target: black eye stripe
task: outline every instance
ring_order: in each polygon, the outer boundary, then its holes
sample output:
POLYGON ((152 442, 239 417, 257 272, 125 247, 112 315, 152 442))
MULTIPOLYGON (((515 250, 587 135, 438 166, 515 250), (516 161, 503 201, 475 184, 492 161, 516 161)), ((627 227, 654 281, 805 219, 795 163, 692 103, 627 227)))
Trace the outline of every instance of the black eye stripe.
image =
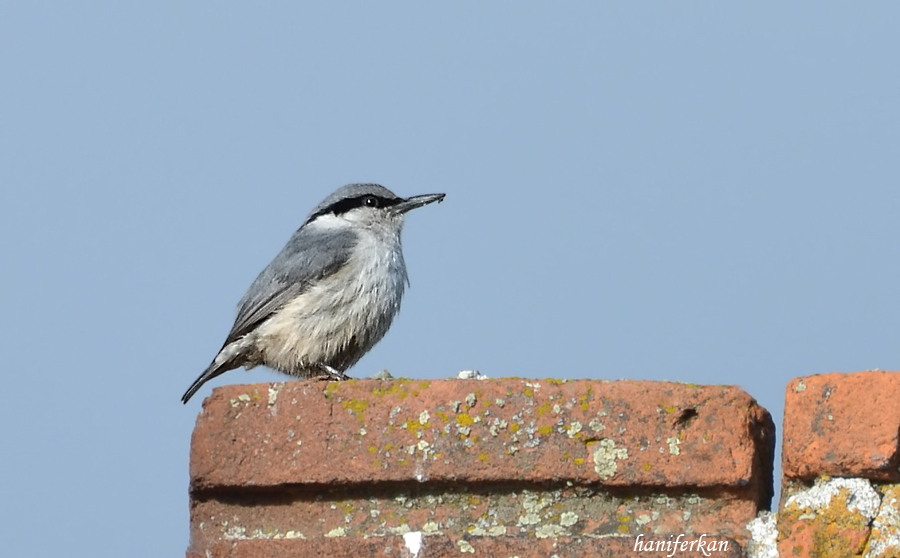
POLYGON ((345 213, 353 209, 361 207, 375 207, 380 208, 392 206, 401 202, 403 198, 387 198, 371 194, 367 194, 359 196, 340 200, 324 208, 315 214, 313 217, 330 213, 337 215, 345 213))

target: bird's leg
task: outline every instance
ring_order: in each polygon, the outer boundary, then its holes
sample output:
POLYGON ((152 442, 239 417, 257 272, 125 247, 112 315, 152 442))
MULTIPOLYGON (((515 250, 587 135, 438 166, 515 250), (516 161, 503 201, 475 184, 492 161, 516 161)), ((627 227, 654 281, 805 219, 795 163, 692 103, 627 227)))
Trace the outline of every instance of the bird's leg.
POLYGON ((323 373, 316 379, 334 381, 341 381, 349 379, 347 375, 324 363, 319 363, 315 366, 323 373))

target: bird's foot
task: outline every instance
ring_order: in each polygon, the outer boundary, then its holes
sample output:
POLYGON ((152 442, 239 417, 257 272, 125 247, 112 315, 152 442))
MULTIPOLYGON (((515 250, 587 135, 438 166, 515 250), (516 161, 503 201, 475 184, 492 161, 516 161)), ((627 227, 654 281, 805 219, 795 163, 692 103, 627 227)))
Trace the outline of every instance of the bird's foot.
POLYGON ((317 367, 321 374, 315 377, 315 379, 327 381, 343 381, 349 379, 347 375, 326 364, 318 364, 317 367))

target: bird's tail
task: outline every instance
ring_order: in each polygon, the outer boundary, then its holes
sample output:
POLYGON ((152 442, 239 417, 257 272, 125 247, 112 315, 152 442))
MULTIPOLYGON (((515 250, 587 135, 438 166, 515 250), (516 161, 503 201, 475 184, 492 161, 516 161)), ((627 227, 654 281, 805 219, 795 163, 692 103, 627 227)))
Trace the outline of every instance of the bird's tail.
POLYGON ((183 404, 186 404, 191 397, 208 381, 218 376, 231 369, 214 360, 209 366, 193 383, 184 394, 181 399, 183 404))

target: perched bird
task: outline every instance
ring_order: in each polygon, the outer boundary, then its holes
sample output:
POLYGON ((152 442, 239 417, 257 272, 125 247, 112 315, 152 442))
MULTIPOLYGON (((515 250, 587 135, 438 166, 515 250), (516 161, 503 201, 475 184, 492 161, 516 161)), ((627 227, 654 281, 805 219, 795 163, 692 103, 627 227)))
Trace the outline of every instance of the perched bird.
POLYGON ((292 376, 304 378, 321 377, 337 380, 347 379, 344 372, 361 359, 386 333, 399 310, 404 289, 408 281, 401 243, 401 233, 405 215, 409 211, 443 199, 446 194, 432 194, 401 198, 378 184, 350 184, 337 189, 317 206, 280 252, 257 277, 239 302, 236 320, 222 347, 209 366, 182 396, 185 404, 204 383, 228 371, 242 366, 248 369, 263 365, 292 376))

